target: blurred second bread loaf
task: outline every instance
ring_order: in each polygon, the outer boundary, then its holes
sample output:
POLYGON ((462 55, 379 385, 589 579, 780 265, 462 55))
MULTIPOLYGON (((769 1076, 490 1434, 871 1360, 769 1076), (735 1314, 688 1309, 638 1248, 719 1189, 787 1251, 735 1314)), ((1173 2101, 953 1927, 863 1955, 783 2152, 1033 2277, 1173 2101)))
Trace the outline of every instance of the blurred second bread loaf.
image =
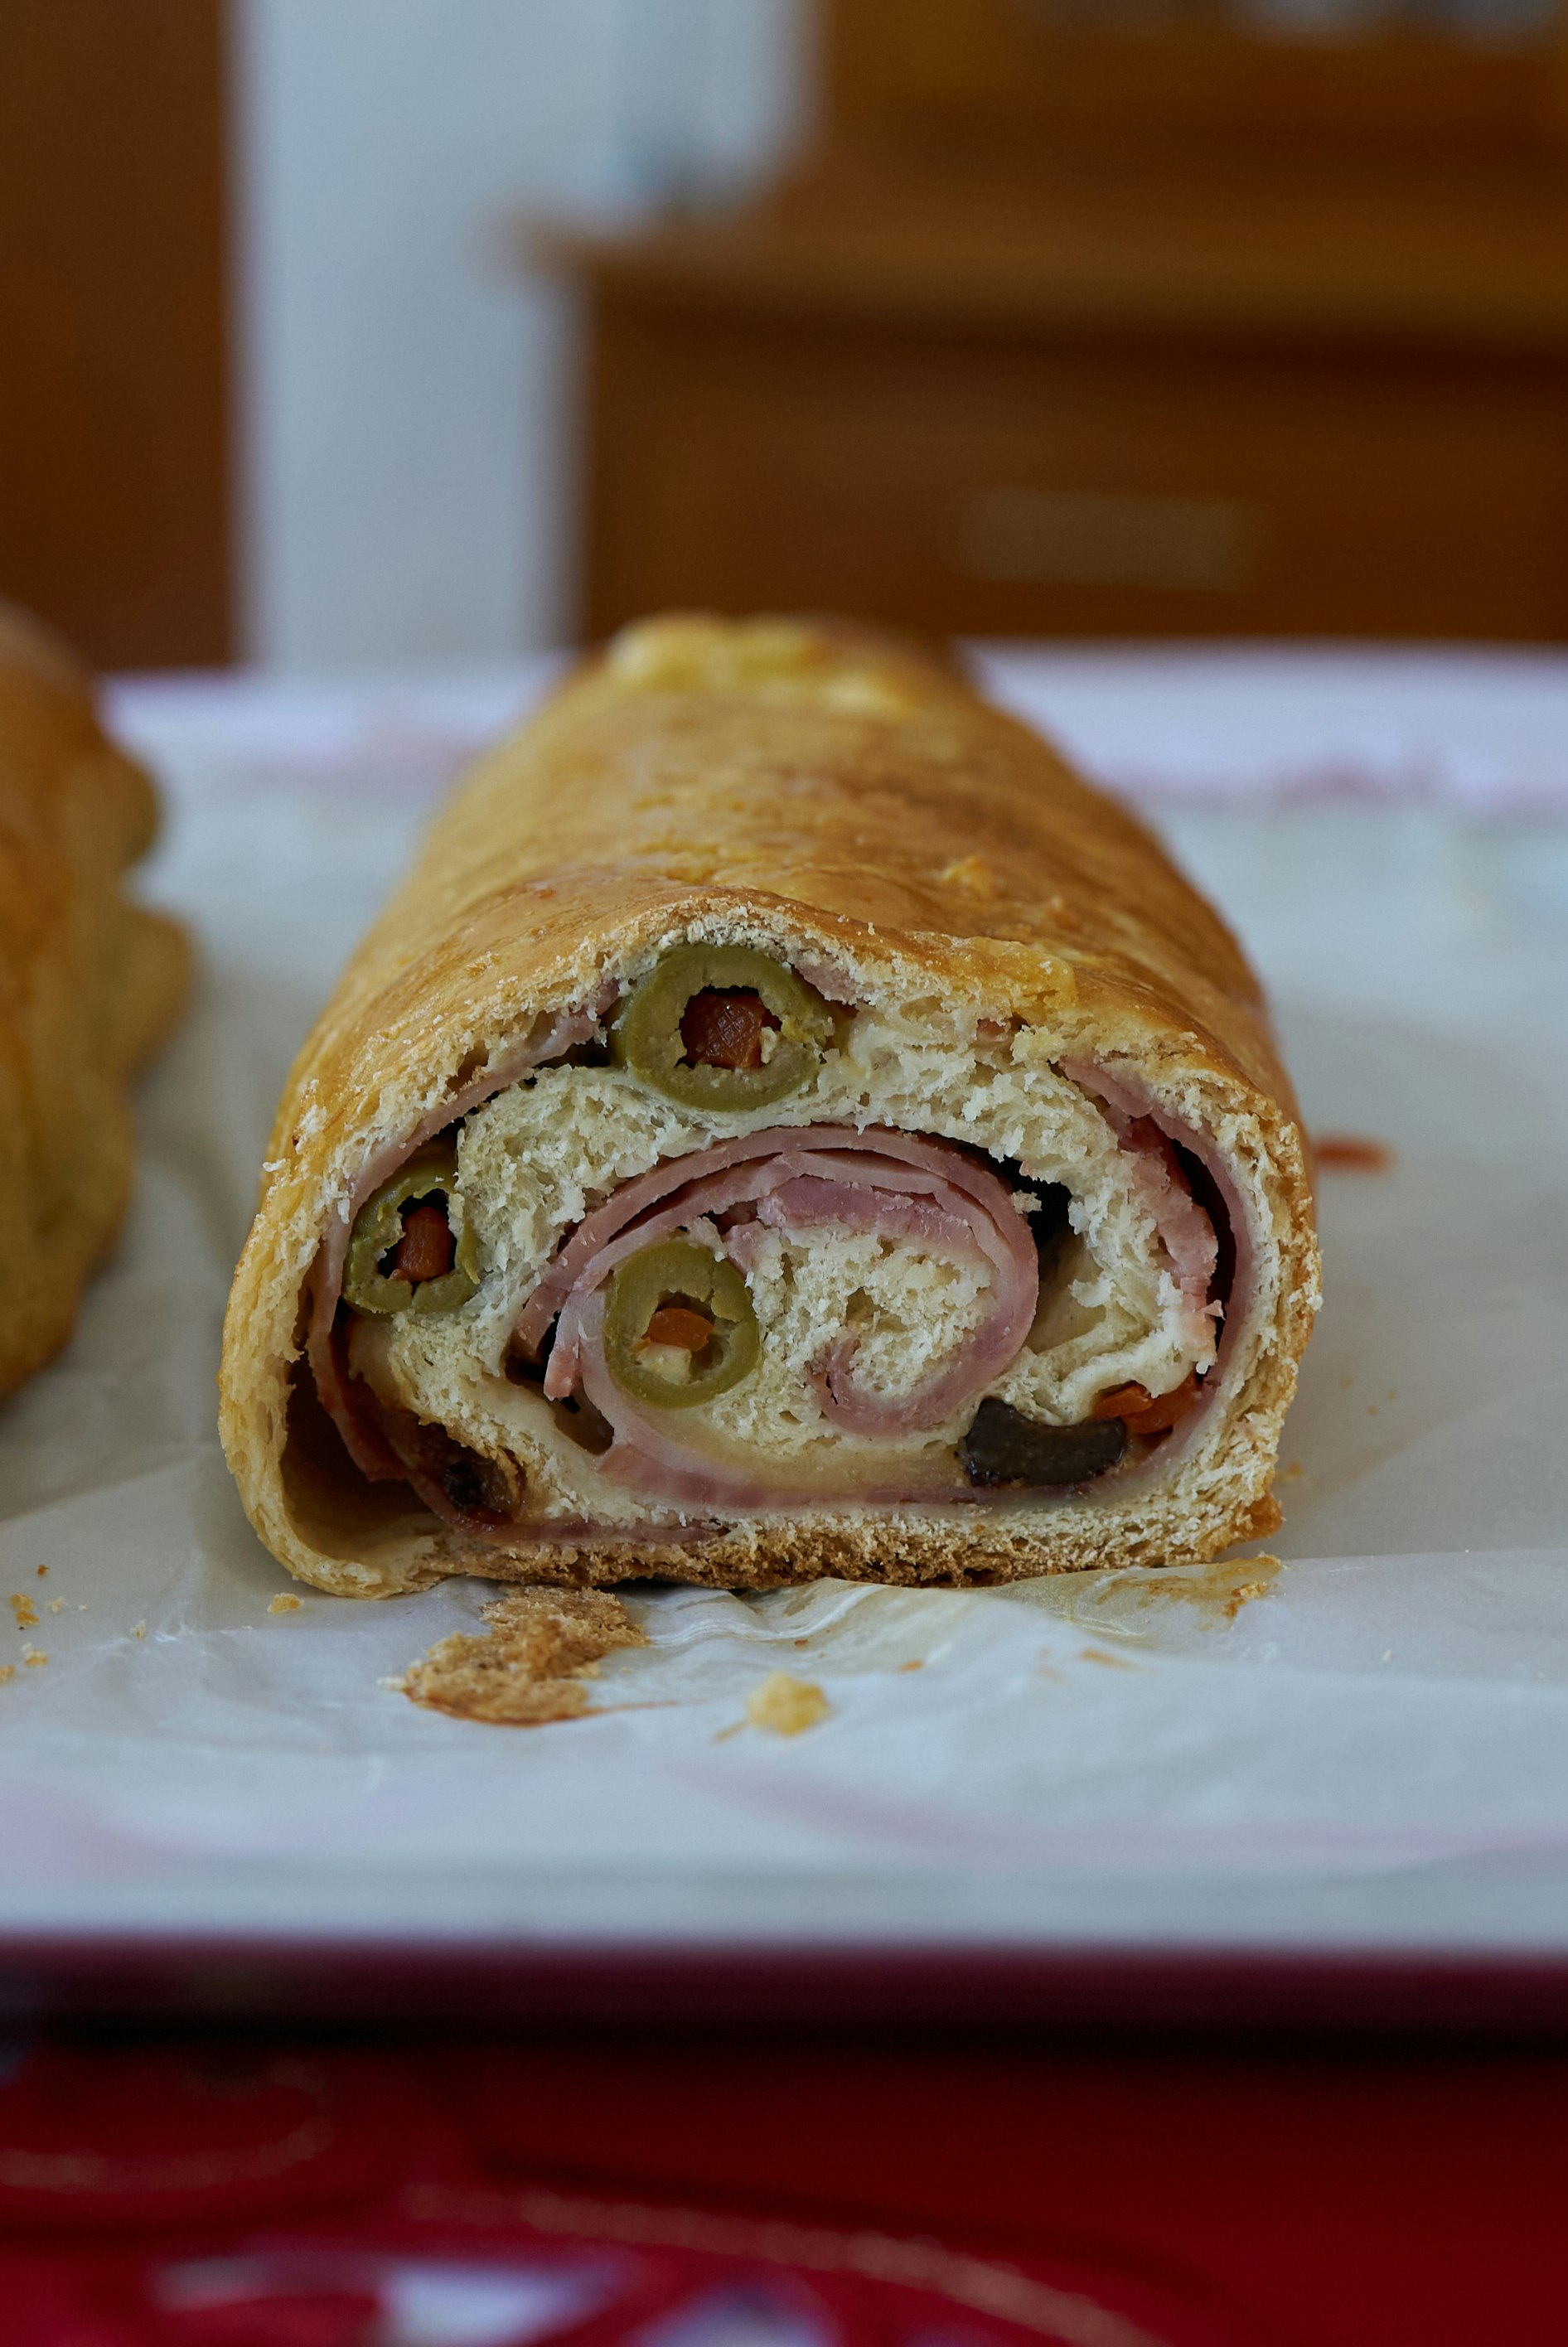
POLYGON ((110 743, 97 723, 89 677, 58 641, 15 610, 0 605, 0 1185, 8 1255, 0 1291, 0 1397, 12 1392, 54 1355, 70 1335, 85 1281, 115 1241, 129 1197, 134 1146, 127 1088, 135 1071, 175 1024, 188 988, 190 948, 179 925, 128 900, 122 876, 150 844, 158 821, 155 794, 144 772, 110 743))

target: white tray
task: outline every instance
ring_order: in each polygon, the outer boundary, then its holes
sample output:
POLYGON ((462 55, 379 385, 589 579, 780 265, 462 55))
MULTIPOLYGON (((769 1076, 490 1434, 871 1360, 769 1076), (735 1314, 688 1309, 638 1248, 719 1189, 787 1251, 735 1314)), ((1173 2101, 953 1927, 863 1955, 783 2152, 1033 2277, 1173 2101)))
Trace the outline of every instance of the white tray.
POLYGON ((1328 1301, 1286 1437, 1285 1571, 1240 1605, 1226 1594, 1259 1575, 1101 1576, 968 1595, 821 1588, 753 1601, 667 1590, 631 1600, 653 1644, 603 1666, 594 1717, 528 1732, 465 1725, 419 1710, 384 1685, 489 1594, 468 1582, 397 1604, 267 1609, 286 1582, 247 1530, 215 1445, 212 1384, 222 1306, 278 1085, 339 961, 404 865, 437 782, 537 688, 538 673, 309 691, 243 681, 122 688, 118 722, 166 774, 171 821, 150 885, 198 926, 205 968, 194 1016, 146 1088, 144 1174, 132 1226, 65 1358, 0 1416, 0 1593, 31 1596, 39 1624, 0 1636, 49 1655, 0 1686, 0 1944, 389 1946, 460 1955, 560 1952, 1228 1952, 1568 1958, 1568 663, 1104 655, 995 663, 996 681, 1144 794, 1186 864, 1234 918, 1271 986, 1310 1122, 1383 1137, 1399 1153, 1387 1175, 1325 1177, 1328 1301), (733 1727, 752 1684, 779 1666, 824 1686, 832 1717, 790 1742, 733 1727))

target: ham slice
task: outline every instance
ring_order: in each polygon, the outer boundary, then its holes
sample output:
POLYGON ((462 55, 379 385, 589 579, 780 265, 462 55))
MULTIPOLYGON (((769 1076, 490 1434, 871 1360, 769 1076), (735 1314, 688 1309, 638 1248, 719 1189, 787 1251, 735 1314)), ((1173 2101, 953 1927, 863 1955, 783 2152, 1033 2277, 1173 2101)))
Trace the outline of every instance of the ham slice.
MULTIPOLYGON (((698 1538, 711 1512, 796 1504, 824 1496, 810 1489, 785 1489, 743 1464, 701 1451, 672 1431, 668 1413, 638 1406, 610 1377, 602 1345, 605 1286, 619 1263, 679 1231, 747 1267, 767 1229, 797 1238, 819 1228, 869 1230, 980 1274, 987 1303, 979 1326, 918 1386, 901 1395, 878 1394, 856 1379, 853 1330, 826 1344, 812 1372, 823 1416, 847 1434, 885 1440, 939 1426, 1004 1372, 1024 1343, 1038 1304, 1039 1269, 1033 1235, 1005 1182, 956 1143, 890 1129, 773 1127, 662 1163, 620 1187, 576 1227, 523 1307, 515 1331, 521 1350, 538 1358, 555 1324, 543 1389, 551 1399, 582 1393, 614 1430, 599 1471, 678 1509, 683 1522, 660 1529, 660 1537, 698 1538)), ((472 1533, 524 1541, 600 1537, 607 1526, 507 1521, 455 1497, 417 1443, 349 1368, 338 1308, 349 1239, 358 1211, 417 1147, 507 1085, 593 1036, 604 1005, 563 1012, 528 1045, 433 1110, 406 1142, 377 1153, 364 1168, 313 1267, 307 1350, 319 1394, 354 1462, 371 1481, 405 1480, 436 1513, 472 1533)), ((1251 1276, 1244 1218, 1223 1164, 1200 1139, 1122 1078, 1085 1063, 1063 1071, 1102 1104, 1127 1154, 1194 1321, 1194 1343, 1206 1349, 1214 1321, 1224 1319, 1219 1365, 1230 1348, 1251 1276), (1231 1228, 1222 1231, 1194 1196, 1178 1149, 1201 1167, 1231 1228), (1235 1239, 1234 1270, 1221 1242, 1235 1239)), ((876 1503, 973 1498, 970 1493, 874 1490, 857 1495, 876 1503)))
POLYGON ((1215 1360, 1200 1382, 1201 1404, 1183 1419, 1163 1457, 1167 1462, 1197 1440, 1207 1406, 1217 1393, 1255 1296, 1254 1257, 1244 1204, 1221 1153, 1205 1137, 1152 1098, 1135 1080, 1089 1062, 1062 1062, 1061 1071, 1102 1104, 1123 1148, 1137 1151, 1152 1168, 1158 1140, 1162 1171, 1153 1174, 1148 1194, 1158 1229, 1192 1314, 1219 1324, 1215 1360), (1194 1214, 1207 1227, 1207 1242, 1193 1230, 1194 1214), (1194 1181, 1208 1193, 1206 1206, 1194 1196, 1194 1181))
POLYGON ((668 1431, 661 1413, 639 1408, 615 1383, 604 1361, 603 1287, 618 1264, 678 1231, 730 1255, 744 1268, 763 1228, 797 1236, 823 1226, 863 1230, 929 1251, 980 1272, 988 1298, 981 1322, 935 1372, 906 1394, 880 1396, 856 1381, 853 1333, 834 1339, 814 1368, 813 1383, 825 1417, 845 1432, 886 1440, 938 1426, 1009 1366, 1026 1338, 1038 1303, 1039 1270, 1033 1235, 1006 1184, 953 1143, 892 1131, 820 1127, 768 1129, 663 1163, 621 1187, 579 1226, 522 1310, 516 1333, 524 1348, 537 1355, 552 1318, 560 1316, 545 1379, 546 1397, 561 1399, 581 1388, 616 1432, 600 1471, 684 1504, 776 1505, 803 1495, 762 1481, 744 1467, 702 1454, 668 1431))
POLYGON ((451 1521, 474 1528, 474 1512, 454 1507, 442 1487, 405 1454, 409 1447, 389 1438, 386 1419, 371 1391, 350 1374, 337 1317, 349 1244, 355 1220, 364 1204, 423 1144, 539 1066, 593 1039, 610 999, 559 1012, 515 1052, 486 1070, 431 1110, 407 1139, 389 1145, 367 1160, 320 1247, 309 1277, 310 1313, 305 1348, 317 1392, 356 1467, 370 1481, 407 1480, 430 1507, 451 1521))
POLYGON ((1181 1290, 1196 1315, 1216 1321, 1237 1319, 1250 1283, 1251 1264, 1244 1208, 1222 1157, 1200 1134, 1155 1102, 1131 1080, 1088 1063, 1062 1063, 1062 1072, 1102 1104, 1122 1148, 1139 1160, 1134 1176, 1146 1199, 1181 1290), (1176 1154, 1180 1149, 1206 1174, 1226 1228, 1194 1195, 1192 1179, 1176 1154))
POLYGON ((1130 1118, 1112 1111, 1122 1150, 1130 1158, 1132 1184, 1151 1213, 1184 1303, 1184 1342, 1205 1354, 1214 1339, 1214 1323, 1224 1317, 1224 1305, 1210 1296, 1218 1261, 1218 1246, 1213 1223, 1194 1198, 1170 1139, 1150 1115, 1130 1118))

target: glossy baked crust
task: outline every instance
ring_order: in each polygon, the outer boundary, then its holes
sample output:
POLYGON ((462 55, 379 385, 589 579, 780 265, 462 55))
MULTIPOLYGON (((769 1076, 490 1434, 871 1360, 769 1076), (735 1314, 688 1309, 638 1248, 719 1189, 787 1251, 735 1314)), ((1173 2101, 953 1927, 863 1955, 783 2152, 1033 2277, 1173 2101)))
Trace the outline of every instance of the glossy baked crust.
POLYGON ((1278 1522, 1269 1489, 1281 1423, 1318 1296, 1312 1204, 1296 1115, 1257 986, 1234 938, 1133 817, 1084 784, 1033 733, 979 702, 954 673, 868 636, 785 622, 730 625, 694 619, 650 622, 578 672, 533 722, 481 763, 437 819, 416 866, 361 947, 295 1064, 277 1117, 257 1218, 233 1284, 221 1372, 223 1440, 248 1513, 272 1551, 298 1575, 342 1594, 384 1594, 456 1572, 593 1583, 650 1573, 737 1586, 834 1573, 897 1581, 979 1581, 1106 1563, 1195 1561, 1278 1522), (865 997, 970 1002, 977 1018, 1032 1024, 1063 1061, 1093 1061, 1208 1138, 1243 1196, 1262 1299, 1198 1440, 1126 1494, 742 1518, 712 1538, 506 1544, 464 1535, 415 1509, 402 1487, 366 1485, 347 1464, 300 1370, 305 1284, 329 1217, 343 1213, 368 1163, 569 1005, 595 999, 607 971, 684 938, 746 938, 799 967, 828 965, 865 997))
POLYGON ((7 1241, 6 1277, 0 1286, 0 1396, 13 1391, 62 1346, 72 1330, 84 1283, 116 1238, 129 1194, 133 1153, 128 1081, 176 1020, 188 984, 187 940, 175 924, 127 900, 121 876, 149 844, 157 823, 154 792, 143 772, 108 743, 97 722, 88 680, 63 647, 18 614, 0 606, 0 1187, 7 1241))

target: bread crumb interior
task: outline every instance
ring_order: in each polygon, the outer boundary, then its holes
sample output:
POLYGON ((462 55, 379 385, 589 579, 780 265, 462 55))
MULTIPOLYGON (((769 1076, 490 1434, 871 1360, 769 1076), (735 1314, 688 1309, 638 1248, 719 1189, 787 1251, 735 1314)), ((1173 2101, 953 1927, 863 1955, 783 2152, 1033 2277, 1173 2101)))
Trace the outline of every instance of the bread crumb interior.
MULTIPOLYGON (((1042 1262, 1041 1305, 1025 1348, 984 1391, 1047 1423, 1073 1424, 1090 1416, 1097 1395, 1133 1381, 1158 1396, 1214 1359, 1212 1325, 1198 1327, 1171 1268, 1146 1200, 1102 1109, 1052 1063, 1045 1037, 1022 1025, 999 1031, 931 996, 911 1003, 862 1007, 842 1019, 812 1087, 784 1102, 737 1115, 698 1112, 671 1102, 615 1066, 564 1064, 541 1069, 468 1116, 459 1139, 456 1191, 464 1221, 476 1234, 486 1276, 467 1306, 443 1317, 356 1321, 351 1365, 381 1395, 487 1457, 514 1460, 526 1481, 529 1518, 633 1523, 669 1514, 606 1477, 536 1386, 508 1378, 506 1363, 518 1314, 566 1236, 620 1184, 665 1162, 769 1126, 881 1126, 965 1143, 1021 1178, 1030 1204, 1050 1184, 1069 1192, 1068 1226, 1042 1262)), ((923 1383, 971 1333, 987 1308, 986 1273, 876 1233, 825 1228, 798 1238, 770 1231, 755 1237, 745 1270, 764 1342, 756 1369, 729 1393, 678 1415, 681 1441, 833 1497, 894 1483, 913 1492, 963 1487, 958 1448, 981 1395, 938 1428, 888 1438, 851 1435, 824 1419, 810 1376, 828 1344, 850 1327, 857 1337, 856 1378, 890 1398, 923 1383)))

